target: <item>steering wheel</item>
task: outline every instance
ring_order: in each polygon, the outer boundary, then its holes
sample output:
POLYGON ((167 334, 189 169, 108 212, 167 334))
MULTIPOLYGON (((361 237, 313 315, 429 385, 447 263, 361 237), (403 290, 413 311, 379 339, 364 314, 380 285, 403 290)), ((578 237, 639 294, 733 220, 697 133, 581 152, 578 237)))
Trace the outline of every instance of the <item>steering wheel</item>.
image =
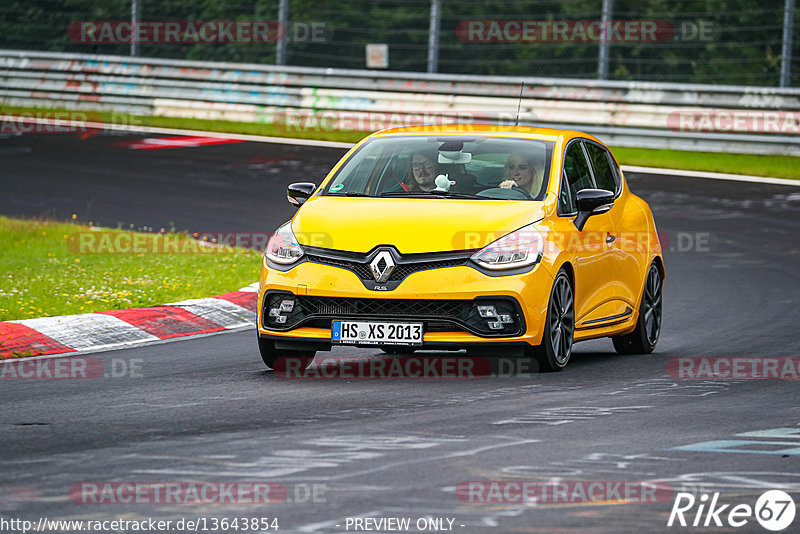
POLYGON ((517 186, 514 186, 510 188, 501 188, 497 187, 484 190, 476 194, 476 196, 493 199, 522 200, 531 200, 535 198, 526 190, 517 186), (507 193, 513 193, 510 195, 507 193))

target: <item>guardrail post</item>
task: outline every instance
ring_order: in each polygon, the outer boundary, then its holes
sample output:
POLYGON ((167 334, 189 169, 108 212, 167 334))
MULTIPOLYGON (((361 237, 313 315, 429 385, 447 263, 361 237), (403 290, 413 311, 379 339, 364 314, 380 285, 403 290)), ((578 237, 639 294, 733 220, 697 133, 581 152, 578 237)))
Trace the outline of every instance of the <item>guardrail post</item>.
POLYGON ((130 54, 132 56, 139 56, 139 44, 136 39, 136 28, 138 24, 140 19, 139 10, 139 0, 131 0, 131 31, 130 54))
POLYGON ((783 31, 780 83, 780 87, 791 87, 791 64, 794 16, 795 0, 785 0, 783 31))
POLYGON ((278 39, 276 49, 276 65, 286 65, 286 50, 288 31, 288 25, 289 9, 288 0, 279 0, 278 17, 279 28, 278 29, 278 39))
POLYGON ((441 10, 441 0, 431 0, 429 37, 428 51, 427 70, 428 73, 436 73, 438 70, 438 56, 441 10))
POLYGON ((599 45, 598 62, 598 79, 602 80, 607 79, 608 75, 609 53, 609 36, 608 31, 610 23, 611 15, 613 8, 613 0, 603 0, 602 6, 601 19, 602 26, 601 35, 601 41, 599 45))

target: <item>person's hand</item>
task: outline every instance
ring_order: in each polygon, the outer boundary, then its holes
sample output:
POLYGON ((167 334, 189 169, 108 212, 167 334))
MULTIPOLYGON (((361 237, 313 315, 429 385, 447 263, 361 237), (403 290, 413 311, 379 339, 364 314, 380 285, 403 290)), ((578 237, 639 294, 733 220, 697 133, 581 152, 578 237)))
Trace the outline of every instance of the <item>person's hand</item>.
POLYGON ((500 188, 510 189, 517 186, 516 182, 513 180, 506 180, 502 182, 499 185, 500 188))

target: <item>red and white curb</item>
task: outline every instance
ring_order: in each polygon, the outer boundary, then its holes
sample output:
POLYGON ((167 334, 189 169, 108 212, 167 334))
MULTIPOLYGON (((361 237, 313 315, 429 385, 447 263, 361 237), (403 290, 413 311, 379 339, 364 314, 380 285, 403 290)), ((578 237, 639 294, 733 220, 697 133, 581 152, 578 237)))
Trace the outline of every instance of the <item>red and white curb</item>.
POLYGON ((207 298, 193 299, 152 307, 105 311, 85 314, 8 321, 0 323, 0 358, 12 358, 82 352, 92 352, 164 340, 174 339, 251 327, 255 324, 257 301, 257 282, 240 290, 207 298))

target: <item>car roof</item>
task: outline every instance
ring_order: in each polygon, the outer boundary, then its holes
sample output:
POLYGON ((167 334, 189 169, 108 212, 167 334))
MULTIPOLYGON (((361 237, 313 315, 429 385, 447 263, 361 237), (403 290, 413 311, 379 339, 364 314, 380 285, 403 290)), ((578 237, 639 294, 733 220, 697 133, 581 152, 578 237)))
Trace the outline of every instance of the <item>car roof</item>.
POLYGON ((473 135, 480 135, 542 139, 543 140, 555 140, 561 136, 565 142, 577 137, 587 138, 604 144, 593 136, 587 133, 575 130, 560 129, 490 123, 483 124, 465 123, 439 125, 434 124, 414 126, 396 127, 382 130, 371 134, 370 138, 386 136, 393 136, 407 134, 427 134, 434 133, 438 135, 462 135, 466 133, 473 135))

